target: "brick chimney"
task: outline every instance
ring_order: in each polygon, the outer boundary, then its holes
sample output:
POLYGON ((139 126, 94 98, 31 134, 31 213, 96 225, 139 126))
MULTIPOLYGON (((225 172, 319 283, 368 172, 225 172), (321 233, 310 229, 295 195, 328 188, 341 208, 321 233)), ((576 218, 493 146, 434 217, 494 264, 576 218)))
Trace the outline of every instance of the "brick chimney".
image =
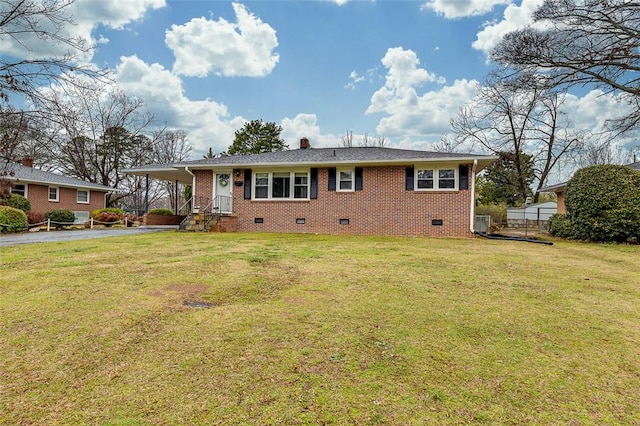
POLYGON ((306 149, 310 148, 310 143, 308 138, 304 137, 301 139, 300 140, 300 149, 306 149))
POLYGON ((33 166, 33 160, 31 157, 27 156, 24 156, 20 162, 23 166, 32 168, 33 166))

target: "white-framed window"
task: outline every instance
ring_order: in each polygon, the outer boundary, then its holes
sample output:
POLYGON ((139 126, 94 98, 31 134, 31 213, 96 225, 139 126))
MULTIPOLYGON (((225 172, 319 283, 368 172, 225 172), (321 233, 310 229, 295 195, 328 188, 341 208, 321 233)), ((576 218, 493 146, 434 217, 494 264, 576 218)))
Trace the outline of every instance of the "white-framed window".
POLYGON ((27 186, 23 184, 14 184, 11 189, 11 193, 20 195, 26 198, 27 198, 27 186))
POLYGON ((447 167, 435 168, 423 168, 417 167, 415 175, 415 187, 417 191, 458 190, 457 177, 457 172, 456 168, 447 167))
POLYGON ((269 173, 255 173, 255 189, 254 194, 256 199, 269 199, 269 173))
POLYGON ((57 187, 49 187, 48 190, 48 201, 58 202, 59 200, 59 188, 57 187))
POLYGON ((294 175, 294 198, 303 199, 307 199, 309 192, 309 178, 308 173, 304 172, 295 172, 294 175))
POLYGON ((271 199, 274 200, 288 200, 297 199, 304 200, 309 199, 309 171, 280 171, 276 172, 255 172, 253 184, 254 186, 254 199, 261 200, 271 199))
POLYGON ((77 203, 82 204, 88 204, 90 201, 90 194, 88 190, 84 190, 78 189, 77 192, 77 203))
POLYGON ((348 192, 355 190, 355 173, 354 169, 338 169, 337 172, 337 188, 336 186, 337 191, 341 191, 348 192))

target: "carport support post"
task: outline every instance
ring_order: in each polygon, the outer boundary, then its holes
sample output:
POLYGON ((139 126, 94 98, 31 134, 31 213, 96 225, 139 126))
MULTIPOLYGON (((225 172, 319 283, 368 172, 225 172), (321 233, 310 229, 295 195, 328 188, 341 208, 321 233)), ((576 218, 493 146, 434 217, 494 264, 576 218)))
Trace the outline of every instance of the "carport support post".
POLYGON ((145 213, 148 213, 149 207, 149 174, 146 174, 145 177, 145 213))
POLYGON ((178 180, 176 180, 175 183, 175 215, 178 215, 179 213, 179 207, 178 202, 179 198, 178 193, 178 180))

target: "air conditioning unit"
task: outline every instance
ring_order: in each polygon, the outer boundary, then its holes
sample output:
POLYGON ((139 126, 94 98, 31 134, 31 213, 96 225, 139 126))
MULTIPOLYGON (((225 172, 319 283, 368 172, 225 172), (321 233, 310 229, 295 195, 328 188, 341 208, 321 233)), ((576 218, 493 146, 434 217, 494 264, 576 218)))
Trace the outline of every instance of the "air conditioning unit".
POLYGON ((491 220, 491 216, 489 215, 476 215, 475 218, 475 231, 483 233, 488 233, 488 232, 490 228, 491 220))

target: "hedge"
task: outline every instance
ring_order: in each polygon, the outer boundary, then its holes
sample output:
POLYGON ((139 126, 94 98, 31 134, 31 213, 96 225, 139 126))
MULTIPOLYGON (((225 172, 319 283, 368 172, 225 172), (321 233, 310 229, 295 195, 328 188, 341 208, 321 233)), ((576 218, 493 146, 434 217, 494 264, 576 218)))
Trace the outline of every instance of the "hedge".
POLYGON ((0 230, 4 232, 21 232, 27 230, 29 226, 25 212, 19 209, 13 207, 5 206, 0 206, 0 230))

